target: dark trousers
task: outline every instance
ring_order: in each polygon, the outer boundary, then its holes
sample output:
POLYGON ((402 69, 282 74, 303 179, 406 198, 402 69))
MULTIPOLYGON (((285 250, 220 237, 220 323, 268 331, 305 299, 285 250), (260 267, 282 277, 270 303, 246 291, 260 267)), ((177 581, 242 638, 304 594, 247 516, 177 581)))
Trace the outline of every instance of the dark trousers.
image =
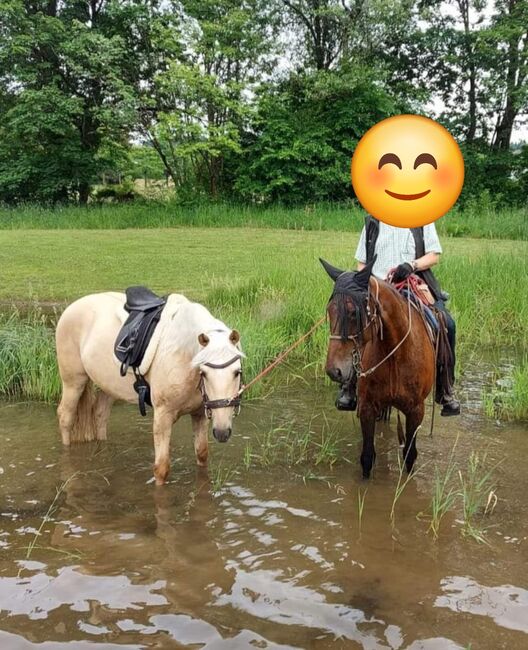
MULTIPOLYGON (((449 369, 449 375, 452 383, 454 386, 455 376, 455 368, 456 356, 455 352, 456 340, 456 324, 450 312, 446 309, 445 302, 441 300, 439 300, 434 303, 434 307, 445 314, 445 317, 447 329, 447 335, 452 353, 452 365, 449 369)), ((440 375, 439 369, 437 369, 437 376, 440 375)), ((437 383, 437 392, 439 387, 437 383)))

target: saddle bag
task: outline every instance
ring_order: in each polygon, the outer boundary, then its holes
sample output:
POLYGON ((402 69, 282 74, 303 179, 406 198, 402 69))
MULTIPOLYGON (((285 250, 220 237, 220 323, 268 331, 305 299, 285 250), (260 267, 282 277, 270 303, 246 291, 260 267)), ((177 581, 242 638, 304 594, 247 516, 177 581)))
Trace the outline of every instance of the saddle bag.
POLYGON ((121 376, 126 376, 128 369, 132 367, 136 379, 134 386, 139 398, 139 408, 142 415, 146 414, 145 404, 152 406, 150 395, 150 387, 139 371, 140 366, 166 303, 167 299, 158 296, 145 287, 136 286, 126 289, 126 301, 124 308, 130 314, 118 334, 114 347, 114 354, 121 363, 120 370, 121 376))
POLYGON ((436 302, 428 285, 424 281, 420 280, 414 284, 413 288, 415 294, 419 300, 427 306, 431 306, 436 302))

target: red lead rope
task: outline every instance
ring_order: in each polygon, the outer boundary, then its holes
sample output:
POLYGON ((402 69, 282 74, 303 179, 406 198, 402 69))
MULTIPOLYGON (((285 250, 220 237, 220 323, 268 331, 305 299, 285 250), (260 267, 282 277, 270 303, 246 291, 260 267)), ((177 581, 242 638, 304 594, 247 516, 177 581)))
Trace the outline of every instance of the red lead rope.
POLYGON ((304 334, 292 344, 277 356, 274 360, 252 379, 249 383, 242 386, 238 392, 238 397, 249 388, 265 376, 278 365, 295 349, 308 338, 309 338, 318 327, 326 321, 326 315, 320 319, 304 334))

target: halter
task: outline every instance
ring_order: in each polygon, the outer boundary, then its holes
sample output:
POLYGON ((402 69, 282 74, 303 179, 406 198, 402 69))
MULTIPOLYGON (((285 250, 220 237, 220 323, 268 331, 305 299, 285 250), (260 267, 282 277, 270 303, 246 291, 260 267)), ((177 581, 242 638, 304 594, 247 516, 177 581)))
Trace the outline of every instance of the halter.
MULTIPOLYGON (((222 408, 235 407, 234 416, 236 416, 240 413, 241 403, 241 390, 232 398, 226 398, 214 400, 209 399, 206 391, 203 371, 200 373, 199 389, 201 393, 205 410, 206 417, 211 420, 212 414, 212 410, 222 408)), ((240 359, 242 355, 236 355, 229 360, 220 364, 216 364, 209 362, 204 363, 204 365, 213 369, 223 369, 231 365, 240 359)))
MULTIPOLYGON (((412 318, 410 294, 408 291, 407 301, 408 303, 408 327, 407 331, 403 337, 389 353, 379 362, 370 368, 364 371, 361 368, 362 355, 360 350, 358 341, 359 333, 355 335, 350 335, 346 338, 354 343, 354 348, 352 354, 352 364, 358 378, 363 378, 367 377, 380 367, 384 363, 397 351, 408 337, 412 328, 412 318)), ((379 325, 381 334, 381 339, 383 339, 383 322, 379 313, 379 285, 376 279, 374 278, 376 286, 375 307, 367 325, 360 331, 364 332, 373 322, 377 321, 379 325)), ((367 314, 370 314, 369 300, 371 296, 369 287, 367 298, 367 314)), ((338 340, 342 340, 342 337, 338 335, 330 335, 329 339, 338 340)))

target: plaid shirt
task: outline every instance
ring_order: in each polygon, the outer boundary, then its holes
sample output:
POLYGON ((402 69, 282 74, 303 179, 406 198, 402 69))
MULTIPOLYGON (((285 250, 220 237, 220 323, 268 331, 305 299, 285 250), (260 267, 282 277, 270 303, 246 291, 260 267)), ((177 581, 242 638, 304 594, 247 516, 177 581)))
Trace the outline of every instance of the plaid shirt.
MULTIPOLYGON (((384 280, 391 269, 405 262, 410 262, 416 259, 416 252, 414 238, 410 229, 388 225, 379 221, 379 233, 376 243, 375 250, 377 258, 373 268, 373 275, 384 280)), ((442 249, 434 223, 423 226, 425 253, 442 253, 442 249)), ((365 226, 363 228, 355 255, 356 260, 366 264, 366 235, 365 226)))

